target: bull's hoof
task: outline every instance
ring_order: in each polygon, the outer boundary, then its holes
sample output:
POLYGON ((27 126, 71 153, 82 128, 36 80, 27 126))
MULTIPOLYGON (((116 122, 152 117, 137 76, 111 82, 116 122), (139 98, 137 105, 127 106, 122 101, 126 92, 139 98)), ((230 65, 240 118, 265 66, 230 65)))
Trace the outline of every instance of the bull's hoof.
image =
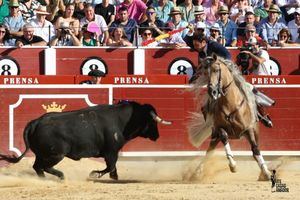
POLYGON ((237 172, 237 168, 236 165, 231 165, 229 164, 230 171, 233 173, 236 173, 237 172))
POLYGON ((111 179, 116 180, 118 180, 118 175, 115 173, 110 173, 110 175, 109 175, 111 179))

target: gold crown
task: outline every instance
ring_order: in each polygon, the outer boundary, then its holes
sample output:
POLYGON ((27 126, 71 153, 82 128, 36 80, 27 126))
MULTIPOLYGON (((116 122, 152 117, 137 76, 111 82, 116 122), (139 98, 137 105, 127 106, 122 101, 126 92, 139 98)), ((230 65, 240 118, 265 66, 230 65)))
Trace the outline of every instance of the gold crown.
POLYGON ((47 106, 43 104, 42 106, 45 111, 46 109, 47 114, 49 112, 61 112, 65 109, 66 105, 67 104, 62 105, 58 105, 56 102, 52 102, 52 104, 48 105, 47 106))

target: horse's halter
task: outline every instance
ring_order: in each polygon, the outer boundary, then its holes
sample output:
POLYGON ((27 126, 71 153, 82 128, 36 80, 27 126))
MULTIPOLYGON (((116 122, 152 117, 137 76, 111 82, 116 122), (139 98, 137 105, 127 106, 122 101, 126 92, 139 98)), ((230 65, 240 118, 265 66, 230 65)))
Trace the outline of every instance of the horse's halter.
MULTIPOLYGON (((233 81, 233 80, 227 85, 225 87, 221 87, 221 77, 222 79, 221 73, 221 69, 219 65, 217 69, 215 69, 214 73, 218 73, 217 81, 218 79, 218 81, 216 85, 212 85, 209 78, 208 86, 208 92, 211 97, 215 100, 216 100, 222 96, 220 95, 224 96, 226 95, 226 91, 233 81)), ((211 71, 211 67, 205 66, 207 67, 208 75, 210 77, 212 72, 211 71)), ((212 62, 211 64, 212 60, 210 59, 208 59, 206 63, 206 64, 211 66, 212 62)))

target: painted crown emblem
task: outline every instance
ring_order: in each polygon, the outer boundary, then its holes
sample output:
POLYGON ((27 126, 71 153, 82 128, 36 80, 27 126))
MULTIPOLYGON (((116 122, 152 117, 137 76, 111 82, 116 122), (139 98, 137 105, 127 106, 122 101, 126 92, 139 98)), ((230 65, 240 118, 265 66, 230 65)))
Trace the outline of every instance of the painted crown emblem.
POLYGON ((49 112, 61 112, 65 109, 66 105, 67 104, 61 105, 59 105, 55 102, 51 102, 53 103, 49 105, 45 105, 43 104, 42 106, 45 111, 46 109, 47 114, 49 112))

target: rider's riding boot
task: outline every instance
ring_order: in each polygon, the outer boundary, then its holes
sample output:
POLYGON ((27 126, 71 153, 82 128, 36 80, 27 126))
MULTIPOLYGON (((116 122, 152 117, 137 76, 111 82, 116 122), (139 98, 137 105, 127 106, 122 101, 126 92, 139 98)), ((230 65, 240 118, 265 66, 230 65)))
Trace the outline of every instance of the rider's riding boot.
POLYGON ((271 128, 273 127, 273 123, 272 123, 271 119, 268 114, 266 114, 262 106, 258 106, 257 109, 258 107, 257 111, 258 109, 258 117, 261 122, 267 127, 271 128))

